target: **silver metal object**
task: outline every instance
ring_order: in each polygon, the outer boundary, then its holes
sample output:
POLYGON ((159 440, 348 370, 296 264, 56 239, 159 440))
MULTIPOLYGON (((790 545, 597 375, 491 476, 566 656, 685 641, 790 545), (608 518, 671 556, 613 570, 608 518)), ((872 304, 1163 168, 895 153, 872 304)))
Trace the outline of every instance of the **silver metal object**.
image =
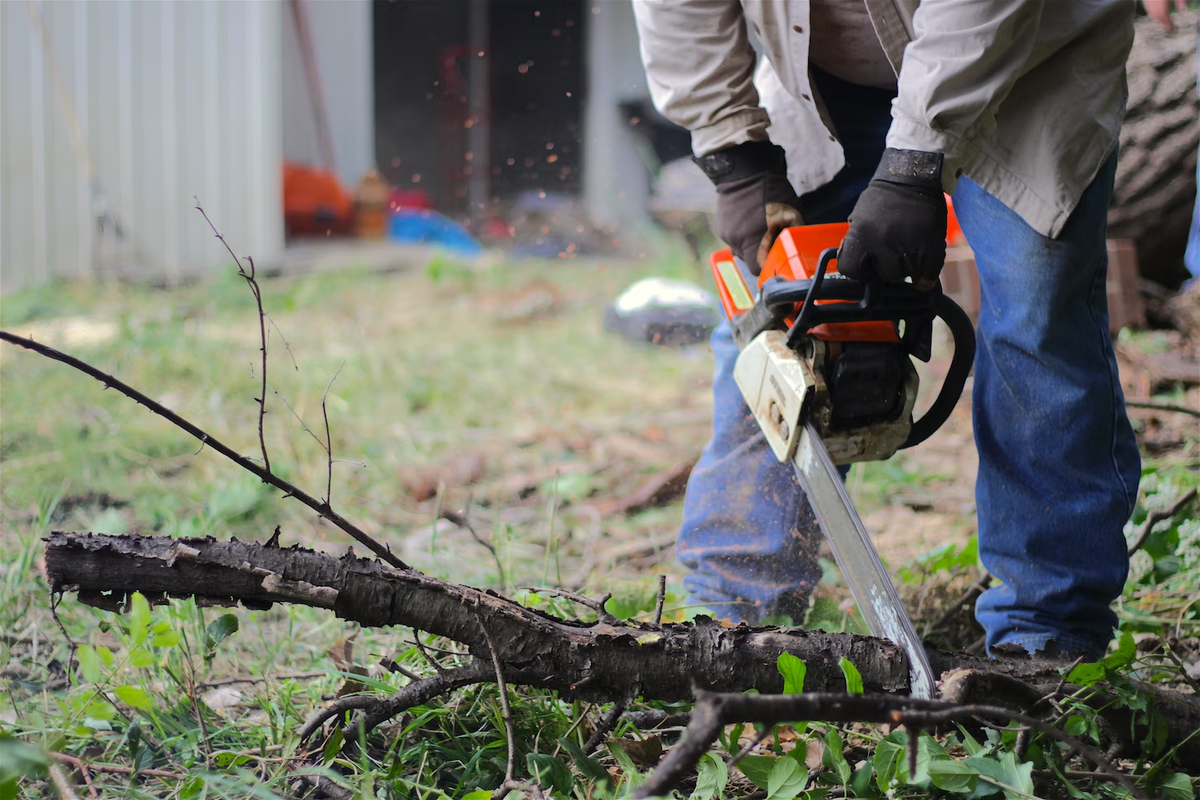
POLYGON ((931 699, 935 691, 933 671, 922 643, 916 633, 899 597, 872 544, 868 534, 845 489, 844 482, 813 424, 809 422, 804 425, 791 463, 853 595, 873 635, 893 641, 905 649, 910 665, 910 692, 913 697, 931 699))

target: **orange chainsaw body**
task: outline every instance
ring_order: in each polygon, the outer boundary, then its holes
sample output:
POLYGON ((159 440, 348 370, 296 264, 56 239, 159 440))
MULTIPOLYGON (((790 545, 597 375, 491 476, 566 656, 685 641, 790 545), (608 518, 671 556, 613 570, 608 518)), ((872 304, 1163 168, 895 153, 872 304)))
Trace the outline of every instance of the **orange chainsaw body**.
MULTIPOLYGON (((816 273, 821 254, 825 249, 839 247, 849 228, 849 223, 830 223, 792 227, 780 233, 768 254, 758 279, 759 288, 769 278, 776 277, 786 280, 811 279, 816 273)), ((731 249, 716 251, 709 260, 726 317, 731 319, 750 309, 754 302, 754 294, 749 289, 736 266, 731 249)), ((824 341, 858 341, 891 342, 899 341, 895 324, 889 321, 860 321, 824 324, 813 328, 809 334, 824 341)), ((948 216, 947 244, 953 245, 961 242, 962 236, 951 202, 947 196, 948 216)), ((828 273, 837 273, 835 258, 828 267, 828 273)), ((840 300, 816 300, 817 304, 848 302, 840 300)), ((785 321, 790 326, 794 321, 794 316, 788 316, 785 321)))

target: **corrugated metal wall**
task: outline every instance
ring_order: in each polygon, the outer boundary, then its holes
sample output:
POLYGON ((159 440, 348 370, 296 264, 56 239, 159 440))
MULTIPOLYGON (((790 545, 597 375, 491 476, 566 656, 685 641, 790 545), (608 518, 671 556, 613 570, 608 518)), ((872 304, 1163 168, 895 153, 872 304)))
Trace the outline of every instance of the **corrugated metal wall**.
POLYGON ((0 3, 0 292, 52 278, 116 275, 171 281, 220 267, 228 261, 194 206, 196 196, 237 251, 266 258, 283 246, 280 179, 281 3, 164 2, 71 0, 49 3, 12 0, 0 3), (53 56, 48 60, 38 28, 39 18, 53 56), (98 221, 106 208, 120 230, 98 221))

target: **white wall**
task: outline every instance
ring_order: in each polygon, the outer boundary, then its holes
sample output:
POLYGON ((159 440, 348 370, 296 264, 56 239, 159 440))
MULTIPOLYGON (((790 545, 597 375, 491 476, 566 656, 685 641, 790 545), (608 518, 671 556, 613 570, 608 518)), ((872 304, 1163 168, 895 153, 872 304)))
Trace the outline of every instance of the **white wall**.
MULTIPOLYGON (((352 191, 365 172, 375 166, 372 7, 368 0, 304 0, 303 5, 312 42, 333 145, 336 170, 344 186, 352 191)), ((303 70, 303 63, 290 3, 279 3, 283 18, 282 80, 283 96, 283 153, 285 158, 313 165, 320 164, 321 156, 313 106, 303 70)))
POLYGON ((228 265, 228 259, 193 206, 197 196, 238 252, 267 257, 283 245, 280 175, 280 5, 261 3, 195 3, 63 0, 51 3, 0 2, 0 292, 49 279, 114 275, 172 280, 228 265), (105 207, 121 225, 124 236, 101 231, 95 220, 105 207), (50 66, 31 11, 40 12, 56 68, 50 66), (56 90, 55 71, 61 78, 61 91, 56 90))

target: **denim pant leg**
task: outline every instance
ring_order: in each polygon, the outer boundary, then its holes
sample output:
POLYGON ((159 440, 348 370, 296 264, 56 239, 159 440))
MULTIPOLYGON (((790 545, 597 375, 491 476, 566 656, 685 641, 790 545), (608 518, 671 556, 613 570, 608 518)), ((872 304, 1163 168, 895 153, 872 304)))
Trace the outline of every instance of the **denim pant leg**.
POLYGON ((677 557, 691 571, 683 581, 689 605, 703 605, 722 618, 755 623, 767 615, 784 614, 798 622, 804 618, 809 595, 822 575, 815 559, 821 534, 794 477, 791 466, 776 460, 731 375, 738 351, 728 322, 722 322, 711 339, 715 363, 713 386, 713 436, 691 474, 685 498, 683 522, 677 544, 677 557))
POLYGON ((1117 620, 1109 604, 1120 594, 1129 568, 1123 529, 1134 506, 1140 473, 1140 459, 1125 407, 1109 332, 1105 282, 1106 273, 1105 222, 1117 159, 1115 153, 1099 172, 1057 240, 1041 236, 1014 213, 969 179, 962 178, 953 197, 959 222, 975 254, 982 288, 973 397, 975 438, 980 460, 976 492, 982 564, 1000 581, 980 597, 975 614, 987 633, 987 646, 1013 642, 1034 653, 1053 639, 1061 650, 1097 655, 1104 652, 1117 620))
MULTIPOLYGON (((684 502, 684 515, 677 543, 678 558, 691 572, 683 581, 689 604, 706 606, 720 617, 754 623, 766 615, 783 614, 801 622, 805 614, 810 593, 822 575, 816 559, 821 533, 789 465, 776 461, 731 375, 738 352, 727 323, 722 323, 711 336, 715 363, 713 437, 692 472, 684 502)), ((845 221, 877 166, 890 122, 891 92, 846 83, 814 67, 810 72, 837 127, 847 163, 832 182, 801 197, 803 215, 808 224, 845 221)), ((746 274, 751 287, 755 278, 746 274)))

